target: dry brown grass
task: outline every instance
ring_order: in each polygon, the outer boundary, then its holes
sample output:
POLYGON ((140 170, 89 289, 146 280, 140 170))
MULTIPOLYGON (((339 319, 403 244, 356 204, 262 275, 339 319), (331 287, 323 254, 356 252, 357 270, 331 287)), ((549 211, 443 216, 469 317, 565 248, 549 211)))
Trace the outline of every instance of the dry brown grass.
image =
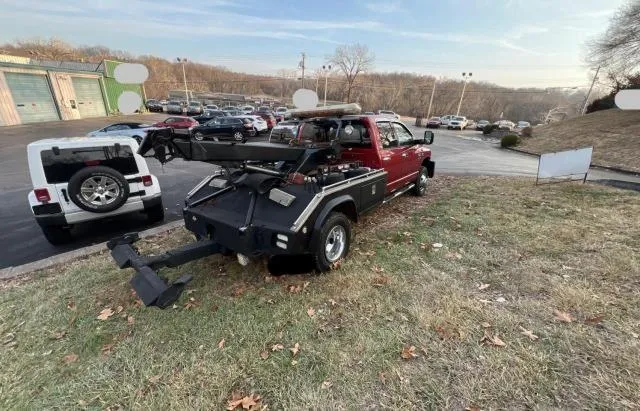
MULTIPOLYGON (((163 311, 136 306, 127 283, 130 272, 117 270, 107 254, 80 261, 3 289, 0 305, 0 364, 0 409, 105 408, 120 405, 127 409, 223 409, 234 393, 260 395, 269 409, 364 409, 503 408, 640 408, 640 264, 638 260, 640 195, 593 185, 563 184, 535 187, 530 180, 487 178, 438 178, 428 199, 404 197, 384 206, 360 222, 351 255, 339 269, 326 275, 269 277, 260 263, 243 269, 232 258, 210 257, 164 273, 172 278, 186 271, 197 275, 177 308, 163 311), (122 306, 122 312, 106 321, 95 319, 101 309, 122 306), (571 317, 571 322, 558 321, 555 309, 571 317), (524 328, 540 338, 533 340, 522 332, 524 328), (301 351, 294 356, 290 350, 297 342, 301 351), (72 353, 78 356, 73 363, 63 359, 72 353), (274 344, 283 344, 284 350, 271 351, 274 344), (196 306, 184 307, 191 296, 196 306)), ((149 252, 188 241, 189 233, 179 230, 141 244, 149 252)))
POLYGON ((585 116, 534 128, 533 137, 529 138, 523 138, 517 148, 536 154, 593 146, 594 148, 592 163, 595 165, 620 168, 629 171, 640 172, 640 111, 624 111, 616 109, 610 109, 589 114, 585 116))

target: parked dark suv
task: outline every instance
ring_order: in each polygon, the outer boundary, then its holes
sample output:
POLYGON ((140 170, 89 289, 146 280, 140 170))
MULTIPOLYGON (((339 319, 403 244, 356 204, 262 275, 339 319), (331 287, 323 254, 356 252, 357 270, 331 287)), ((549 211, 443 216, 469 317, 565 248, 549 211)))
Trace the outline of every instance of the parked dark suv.
POLYGON ((241 141, 247 137, 257 135, 251 120, 247 118, 225 117, 220 117, 209 121, 205 124, 194 127, 191 131, 193 138, 199 141, 207 139, 216 141, 223 140, 230 140, 241 141))

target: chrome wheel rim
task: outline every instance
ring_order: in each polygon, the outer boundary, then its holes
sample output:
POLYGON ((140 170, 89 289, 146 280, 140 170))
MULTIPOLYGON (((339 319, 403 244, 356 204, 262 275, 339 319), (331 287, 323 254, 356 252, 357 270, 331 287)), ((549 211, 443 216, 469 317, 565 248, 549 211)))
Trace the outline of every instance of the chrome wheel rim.
POLYGON ((194 137, 195 137, 195 139, 199 141, 203 140, 203 134, 198 132, 199 133, 196 133, 194 137))
POLYGON ((426 191, 427 183, 427 175, 423 173, 424 174, 421 174, 419 182, 419 187, 420 193, 424 193, 426 191))
POLYGON ((242 140, 243 138, 243 136, 241 132, 235 132, 234 135, 233 134, 235 140, 242 140))
POLYGON ((344 251, 346 244, 346 231, 343 226, 337 225, 332 228, 327 236, 325 243, 325 256, 328 262, 334 262, 338 260, 342 255, 344 251))
POLYGON ((81 196, 85 202, 95 206, 101 206, 108 205, 116 201, 120 194, 120 188, 116 181, 112 178, 107 176, 95 176, 89 178, 82 183, 80 190, 81 196))

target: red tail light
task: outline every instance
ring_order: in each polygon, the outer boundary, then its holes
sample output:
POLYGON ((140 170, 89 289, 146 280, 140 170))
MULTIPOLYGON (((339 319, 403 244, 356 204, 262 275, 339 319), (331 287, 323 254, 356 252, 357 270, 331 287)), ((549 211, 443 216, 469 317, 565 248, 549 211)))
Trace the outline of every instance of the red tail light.
POLYGON ((146 186, 150 186, 153 184, 152 177, 149 175, 145 175, 141 177, 143 185, 146 186))
POLYGON ((245 123, 244 126, 246 128, 251 128, 254 126, 250 123, 245 123))
POLYGON ((35 189, 34 192, 36 199, 41 202, 45 203, 50 201, 51 199, 48 189, 44 188, 40 188, 42 189, 35 189))

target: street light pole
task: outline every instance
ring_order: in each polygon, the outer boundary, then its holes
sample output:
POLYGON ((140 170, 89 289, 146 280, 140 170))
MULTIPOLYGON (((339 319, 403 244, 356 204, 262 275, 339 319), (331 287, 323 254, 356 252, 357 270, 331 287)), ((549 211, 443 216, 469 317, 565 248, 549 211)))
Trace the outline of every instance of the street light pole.
POLYGON ((469 78, 470 79, 472 76, 472 72, 468 73, 468 77, 466 72, 463 72, 462 75, 464 80, 463 87, 459 103, 456 114, 456 116, 459 116, 459 114, 466 87, 469 78))
POLYGON ((429 104, 427 116, 426 115, 427 123, 430 116, 432 105, 433 100, 435 92, 436 84, 436 79, 434 76, 434 81, 431 95, 429 104))
POLYGON ((597 77, 600 70, 600 66, 598 66, 592 82, 586 97, 585 100, 583 107, 581 111, 581 115, 584 116, 587 108, 588 103, 590 96, 591 93, 595 83, 597 81, 598 77, 597 77))
POLYGON ((185 94, 187 103, 187 106, 189 103, 189 97, 187 85, 185 68, 185 64, 187 61, 187 59, 185 58, 177 58, 177 61, 182 64, 183 77, 185 90, 185 94))
POLYGON ((327 104, 327 92, 328 78, 328 74, 331 69, 331 65, 323 65, 322 68, 325 75, 324 97, 324 106, 328 105, 327 104))

